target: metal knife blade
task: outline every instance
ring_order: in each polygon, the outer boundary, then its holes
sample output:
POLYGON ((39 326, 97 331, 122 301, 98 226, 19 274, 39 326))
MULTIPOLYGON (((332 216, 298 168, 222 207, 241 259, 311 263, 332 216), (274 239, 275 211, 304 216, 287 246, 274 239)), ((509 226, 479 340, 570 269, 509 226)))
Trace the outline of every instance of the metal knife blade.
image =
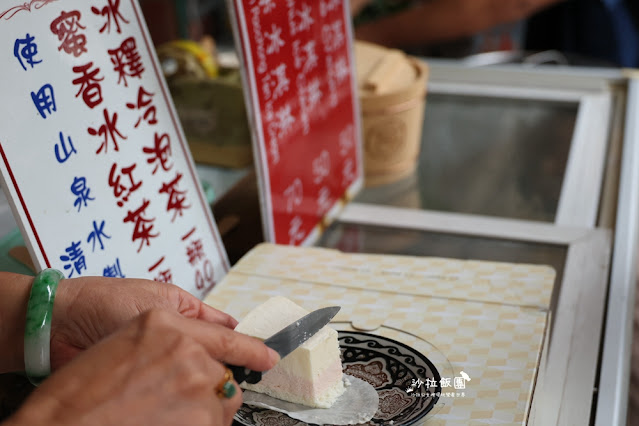
POLYGON ((275 334, 264 341, 265 344, 274 350, 279 353, 280 357, 283 358, 289 354, 324 327, 340 310, 340 306, 333 306, 319 309, 308 314, 275 334))
MULTIPOLYGON (((317 309, 294 322, 265 340, 264 343, 278 353, 282 359, 288 355, 309 339, 330 322, 333 317, 338 313, 341 307, 336 306, 317 309)), ((233 373, 234 378, 238 384, 244 381, 251 384, 257 383, 261 380, 262 372, 253 371, 244 367, 232 366, 227 366, 233 373)))

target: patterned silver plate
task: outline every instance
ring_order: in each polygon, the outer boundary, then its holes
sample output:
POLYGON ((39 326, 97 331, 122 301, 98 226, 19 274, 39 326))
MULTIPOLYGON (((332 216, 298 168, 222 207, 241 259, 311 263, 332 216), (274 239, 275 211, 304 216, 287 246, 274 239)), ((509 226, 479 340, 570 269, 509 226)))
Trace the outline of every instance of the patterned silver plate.
MULTIPOLYGON (((392 424, 397 425, 411 425, 424 417, 435 405, 439 398, 441 377, 434 365, 427 357, 402 343, 383 337, 361 332, 339 331, 339 339, 344 373, 354 376, 368 382, 377 390, 379 397, 379 406, 376 414, 366 425, 392 424), (416 381, 427 382, 427 378, 432 383, 436 383, 438 387, 431 387, 429 394, 422 391, 408 391, 416 381)), ((234 424, 250 426, 303 426, 307 424, 275 411, 243 405, 236 415, 234 424)))

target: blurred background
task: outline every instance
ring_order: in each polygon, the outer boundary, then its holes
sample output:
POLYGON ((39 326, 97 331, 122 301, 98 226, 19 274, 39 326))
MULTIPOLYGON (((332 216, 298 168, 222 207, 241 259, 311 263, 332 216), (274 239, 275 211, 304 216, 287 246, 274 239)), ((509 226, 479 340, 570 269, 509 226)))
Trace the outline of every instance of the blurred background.
MULTIPOLYGON (((356 38, 403 49, 428 57, 449 57, 460 58, 487 52, 505 52, 492 56, 503 61, 531 61, 565 63, 576 65, 635 67, 638 62, 637 23, 639 19, 639 2, 626 0, 361 0, 351 0, 350 5, 356 30, 356 38), (555 51, 554 55, 529 56, 548 51, 555 51)), ((204 35, 212 36, 221 49, 232 48, 232 35, 224 0, 140 0, 154 42, 158 45, 176 39, 200 40, 204 35)))
MULTIPOLYGON (((639 0, 351 0, 349 4, 356 39, 391 48, 397 48, 415 57, 453 59, 472 67, 502 64, 520 64, 524 66, 555 65, 559 67, 639 68, 639 0)), ((232 169, 250 168, 252 161, 250 134, 243 101, 241 83, 227 8, 226 0, 139 0, 196 162, 232 169)), ((639 424, 639 339, 635 338, 629 399, 628 424, 639 424)), ((447 112, 464 122, 464 112, 470 117, 473 104, 466 102, 462 108, 447 112)), ((546 150, 554 160, 563 163, 567 152, 553 145, 546 150)), ((561 109, 549 115, 548 120, 562 121, 563 115, 574 116, 577 112, 561 109)), ((549 179, 563 174, 563 170, 541 174, 549 179)), ((501 108, 495 115, 494 122, 505 121, 501 108)), ((561 132, 562 126, 553 125, 543 128, 561 132)), ((233 243, 225 241, 227 248, 233 257, 233 243)), ((531 112, 526 109, 521 119, 531 119, 531 112)), ((539 144, 532 143, 535 155, 539 155, 539 144)), ((639 322, 635 313, 635 335, 639 327, 639 322)), ((435 97, 429 100, 433 106, 439 99, 435 97)), ((427 120, 437 120, 436 116, 427 116, 427 120)), ((527 108, 535 108, 534 104, 528 103, 527 108)), ((531 141, 540 140, 537 134, 531 141)))

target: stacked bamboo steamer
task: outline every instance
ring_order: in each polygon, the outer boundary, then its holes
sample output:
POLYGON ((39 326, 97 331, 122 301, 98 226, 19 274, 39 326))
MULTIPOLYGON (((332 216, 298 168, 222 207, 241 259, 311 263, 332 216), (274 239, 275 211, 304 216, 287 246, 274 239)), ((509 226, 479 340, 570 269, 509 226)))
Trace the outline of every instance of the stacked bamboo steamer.
POLYGON ((386 184, 399 180, 413 173, 417 165, 420 149, 428 71, 427 64, 396 49, 388 49, 377 45, 356 41, 355 51, 358 87, 361 106, 364 143, 364 163, 366 186, 373 186, 386 184))

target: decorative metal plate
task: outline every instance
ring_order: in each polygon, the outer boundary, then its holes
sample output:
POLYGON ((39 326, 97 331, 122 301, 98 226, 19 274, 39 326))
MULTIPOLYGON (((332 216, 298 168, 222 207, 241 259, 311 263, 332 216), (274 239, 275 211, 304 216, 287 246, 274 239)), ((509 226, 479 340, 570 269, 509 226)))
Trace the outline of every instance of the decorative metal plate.
MULTIPOLYGON (((376 415, 366 424, 371 425, 388 424, 392 421, 393 425, 411 425, 424 417, 435 405, 439 397, 441 377, 434 365, 427 357, 402 343, 383 337, 361 332, 339 331, 339 338, 344 373, 365 380, 375 388, 379 395, 379 405, 376 415), (417 381, 426 382, 427 378, 438 385, 427 394, 420 390, 406 391, 417 381)), ((275 411, 243 405, 235 416, 236 424, 251 426, 303 426, 307 424, 275 411)))

